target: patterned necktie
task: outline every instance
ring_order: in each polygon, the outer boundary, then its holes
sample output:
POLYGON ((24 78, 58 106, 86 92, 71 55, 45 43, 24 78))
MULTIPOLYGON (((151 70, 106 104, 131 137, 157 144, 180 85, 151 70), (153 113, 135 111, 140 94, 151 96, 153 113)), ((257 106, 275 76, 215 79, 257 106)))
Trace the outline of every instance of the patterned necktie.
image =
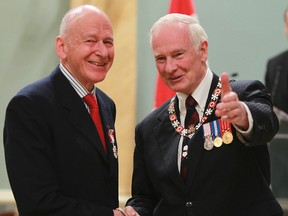
MULTIPOLYGON (((197 104, 196 100, 190 95, 186 98, 185 104, 186 108, 185 127, 186 129, 191 128, 191 127, 195 129, 195 125, 199 122, 199 117, 195 107, 197 104)), ((190 139, 187 137, 183 137, 182 151, 181 162, 181 175, 185 180, 185 178, 187 175, 188 156, 188 143, 190 139)))
POLYGON ((98 105, 97 100, 95 94, 88 94, 83 98, 85 102, 89 107, 90 113, 90 115, 95 125, 101 140, 103 147, 106 153, 106 143, 105 141, 103 129, 101 119, 98 105))

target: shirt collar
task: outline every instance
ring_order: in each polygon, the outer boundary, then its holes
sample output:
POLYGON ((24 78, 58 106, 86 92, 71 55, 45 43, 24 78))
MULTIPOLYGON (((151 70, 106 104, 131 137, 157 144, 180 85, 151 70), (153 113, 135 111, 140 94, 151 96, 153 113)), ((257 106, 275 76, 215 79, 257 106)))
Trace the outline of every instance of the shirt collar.
MULTIPOLYGON (((209 92, 213 77, 213 74, 209 68, 208 68, 205 76, 199 85, 191 95, 197 102, 197 104, 196 109, 201 116, 203 116, 204 111, 208 96, 209 92)), ((176 93, 179 100, 179 108, 180 114, 186 114, 185 100, 189 96, 185 94, 180 92, 178 92, 176 93)))
POLYGON ((90 92, 74 77, 73 76, 69 71, 69 70, 64 67, 62 63, 61 62, 59 66, 61 71, 68 80, 79 96, 82 98, 88 94, 90 94, 88 93, 94 94, 96 93, 96 89, 95 84, 93 90, 90 92))

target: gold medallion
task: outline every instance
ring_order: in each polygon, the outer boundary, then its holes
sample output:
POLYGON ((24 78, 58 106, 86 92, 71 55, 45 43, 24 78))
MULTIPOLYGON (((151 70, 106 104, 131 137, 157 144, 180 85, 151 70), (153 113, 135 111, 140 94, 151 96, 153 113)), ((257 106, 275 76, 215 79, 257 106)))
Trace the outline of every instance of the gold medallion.
POLYGON ((188 127, 188 132, 191 133, 195 132, 196 131, 195 126, 196 125, 192 124, 188 127))
POLYGON ((233 140, 233 136, 231 132, 227 131, 226 130, 223 134, 222 138, 224 143, 226 144, 230 144, 233 140))
POLYGON ((214 146, 216 147, 220 147, 222 144, 222 139, 220 137, 216 137, 214 140, 214 146))

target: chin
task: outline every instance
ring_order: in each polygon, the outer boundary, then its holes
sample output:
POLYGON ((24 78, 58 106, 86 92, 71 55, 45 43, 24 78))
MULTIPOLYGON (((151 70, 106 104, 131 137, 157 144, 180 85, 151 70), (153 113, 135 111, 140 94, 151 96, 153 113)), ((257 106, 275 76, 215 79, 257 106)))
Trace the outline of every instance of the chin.
POLYGON ((104 77, 98 77, 94 79, 94 83, 98 83, 103 81, 104 80, 106 76, 102 76, 104 77))
POLYGON ((96 84, 96 82, 100 82, 104 80, 106 76, 107 73, 105 72, 99 72, 91 74, 90 73, 90 77, 89 78, 95 82, 96 84))
POLYGON ((168 88, 169 88, 173 91, 178 92, 180 91, 180 93, 182 89, 184 89, 179 86, 175 85, 169 85, 168 88))

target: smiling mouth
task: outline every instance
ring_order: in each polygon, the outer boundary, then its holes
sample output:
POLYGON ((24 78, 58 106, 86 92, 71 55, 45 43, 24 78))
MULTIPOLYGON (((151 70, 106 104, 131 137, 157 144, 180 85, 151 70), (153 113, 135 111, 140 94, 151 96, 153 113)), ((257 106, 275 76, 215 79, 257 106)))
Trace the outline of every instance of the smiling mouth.
POLYGON ((174 81, 178 80, 182 77, 180 76, 176 76, 178 77, 170 77, 169 80, 174 81))
POLYGON ((87 61, 90 63, 97 66, 104 66, 105 64, 106 63, 101 63, 94 61, 87 61))

